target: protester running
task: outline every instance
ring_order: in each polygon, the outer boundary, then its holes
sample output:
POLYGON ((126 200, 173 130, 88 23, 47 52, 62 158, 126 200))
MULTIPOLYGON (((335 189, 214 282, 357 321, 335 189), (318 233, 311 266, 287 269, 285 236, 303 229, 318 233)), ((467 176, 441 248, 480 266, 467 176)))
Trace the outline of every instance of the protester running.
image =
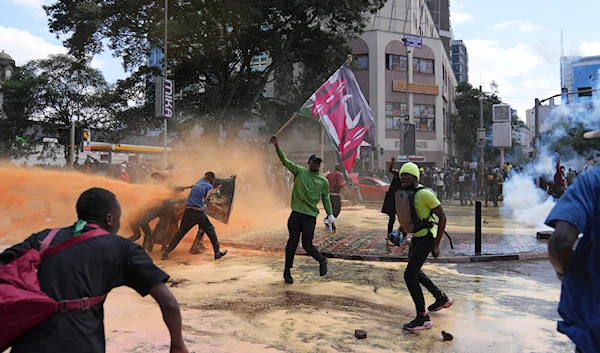
POLYGON ((302 246, 306 252, 320 263, 320 275, 324 277, 327 273, 327 258, 323 256, 313 244, 314 231, 319 210, 317 206, 321 198, 327 216, 326 221, 335 232, 335 218, 332 213, 332 207, 329 195, 329 184, 327 179, 320 174, 319 170, 322 160, 318 155, 311 155, 308 162, 309 168, 302 167, 290 161, 279 147, 278 138, 274 136, 269 140, 274 146, 278 156, 282 163, 295 176, 291 200, 291 207, 292 211, 288 221, 289 238, 287 243, 286 250, 284 276, 285 283, 292 284, 293 280, 291 273, 295 253, 301 236, 302 236, 302 246))
MULTIPOLYGON (((436 300, 428 309, 431 313, 449 307, 453 304, 453 300, 449 298, 422 272, 421 268, 431 252, 436 259, 440 254, 440 243, 445 231, 446 217, 440 202, 437 197, 431 190, 424 188, 415 193, 414 200, 414 208, 419 219, 426 220, 430 223, 430 227, 422 229, 413 234, 409 248, 408 264, 405 270, 404 277, 407 287, 415 304, 417 314, 415 319, 402 327, 407 330, 414 331, 429 329, 434 325, 425 309, 425 302, 421 286, 425 286, 436 300), (433 224, 433 213, 439 217, 439 225, 435 234, 433 224)), ((418 166, 413 163, 404 163, 399 171, 403 189, 416 189, 423 186, 418 183, 420 175, 418 166)))
POLYGON ((227 250, 220 251, 220 247, 216 232, 214 227, 206 214, 207 202, 211 194, 215 191, 214 186, 216 177, 214 173, 210 171, 205 173, 204 177, 191 187, 191 191, 186 201, 184 214, 177 235, 173 238, 168 246, 164 251, 162 255, 162 260, 168 259, 168 254, 175 249, 181 240, 188 232, 192 228, 197 225, 207 234, 213 247, 215 261, 227 254, 227 250))

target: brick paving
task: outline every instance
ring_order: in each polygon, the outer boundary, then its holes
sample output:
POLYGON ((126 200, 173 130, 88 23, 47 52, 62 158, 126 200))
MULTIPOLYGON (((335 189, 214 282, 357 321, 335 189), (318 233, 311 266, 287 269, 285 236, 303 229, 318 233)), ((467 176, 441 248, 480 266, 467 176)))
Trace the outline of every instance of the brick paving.
MULTIPOLYGON (((547 240, 537 240, 535 235, 529 234, 482 234, 482 252, 479 256, 475 254, 475 240, 474 234, 458 233, 451 233, 454 249, 451 250, 449 240, 445 236, 441 244, 441 255, 438 260, 430 259, 439 262, 467 262, 499 260, 511 260, 541 258, 547 257, 547 240)), ((335 234, 318 225, 315 232, 314 243, 322 253, 329 257, 364 260, 385 261, 406 261, 407 252, 399 253, 396 247, 388 247, 382 231, 356 228, 339 229, 335 234)), ((223 238, 223 245, 228 246, 278 252, 283 252, 287 242, 287 229, 275 231, 263 232, 250 234, 237 238, 233 242, 223 238)), ((300 244, 297 253, 304 254, 300 244)))

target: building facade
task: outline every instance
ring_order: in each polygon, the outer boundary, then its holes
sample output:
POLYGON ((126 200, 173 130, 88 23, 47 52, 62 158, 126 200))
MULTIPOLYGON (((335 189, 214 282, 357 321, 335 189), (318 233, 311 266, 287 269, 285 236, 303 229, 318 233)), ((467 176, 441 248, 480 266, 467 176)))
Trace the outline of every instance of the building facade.
POLYGON ((568 104, 576 104, 586 108, 593 108, 593 99, 598 97, 600 92, 594 92, 591 90, 599 88, 600 56, 583 58, 573 63, 571 68, 572 78, 572 92, 581 92, 577 94, 569 95, 567 100, 568 104))
MULTIPOLYGON (((532 144, 534 142, 535 134, 535 109, 526 109, 526 111, 527 138, 526 143, 522 143, 524 147, 524 151, 527 153, 535 151, 532 144)), ((554 99, 550 99, 547 105, 541 105, 538 107, 539 111, 540 134, 550 129, 551 125, 546 123, 555 110, 560 105, 556 105, 554 99)))
POLYGON ((456 163, 450 120, 451 115, 457 113, 453 102, 457 84, 448 55, 430 12, 427 7, 419 6, 420 1, 413 0, 390 1, 374 16, 361 37, 350 44, 357 63, 355 74, 359 84, 372 109, 377 130, 377 145, 384 151, 379 159, 371 162, 374 168, 384 168, 391 157, 403 154, 400 148, 400 121, 416 124, 416 155, 423 157, 418 163, 440 166, 456 163), (404 35, 419 35, 422 39, 422 48, 405 47, 403 40, 404 35), (408 80, 408 95, 406 92, 408 80))
POLYGON ((457 81, 458 82, 469 82, 469 69, 468 52, 466 46, 462 40, 452 40, 452 68, 457 81))
POLYGON ((562 56, 560 62, 561 66, 560 71, 561 69, 561 92, 572 92, 573 88, 572 67, 573 63, 583 58, 579 56, 562 56))

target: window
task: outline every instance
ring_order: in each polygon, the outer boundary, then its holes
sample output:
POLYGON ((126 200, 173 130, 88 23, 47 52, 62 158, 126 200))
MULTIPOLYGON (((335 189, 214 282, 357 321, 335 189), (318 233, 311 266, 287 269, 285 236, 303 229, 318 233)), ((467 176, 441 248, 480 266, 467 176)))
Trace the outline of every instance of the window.
POLYGON ((378 186, 378 184, 374 181, 370 179, 360 179, 359 182, 359 184, 363 185, 372 186, 378 186))
POLYGON ((417 104, 413 106, 414 120, 416 127, 416 131, 435 131, 435 105, 423 105, 417 104))
POLYGON ((413 58, 413 69, 415 73, 434 74, 434 60, 417 58, 413 58))
POLYGON ((386 69, 392 70, 395 71, 406 71, 408 70, 408 66, 407 57, 405 56, 390 54, 386 54, 386 69))
POLYGON ((359 69, 368 69, 369 67, 369 61, 368 54, 358 54, 356 57, 356 68, 359 69))
POLYGON ((386 129, 392 129, 396 130, 399 129, 400 121, 409 122, 409 118, 407 112, 407 106, 405 103, 393 102, 386 102, 386 129))

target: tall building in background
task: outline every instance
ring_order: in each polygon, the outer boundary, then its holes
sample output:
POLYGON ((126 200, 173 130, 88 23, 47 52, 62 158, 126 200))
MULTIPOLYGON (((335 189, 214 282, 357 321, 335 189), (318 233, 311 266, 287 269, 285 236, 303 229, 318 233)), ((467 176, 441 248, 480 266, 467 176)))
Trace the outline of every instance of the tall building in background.
POLYGON ((562 56, 560 66, 561 64, 561 92, 567 91, 568 92, 572 92, 573 88, 572 67, 573 63, 583 58, 579 56, 562 56))
POLYGON ((469 69, 468 52, 466 46, 462 40, 452 40, 452 68, 458 83, 459 82, 468 82, 469 78, 469 69))
POLYGON ((598 83, 598 72, 600 69, 600 56, 591 56, 587 57, 575 56, 561 56, 561 92, 563 92, 562 101, 568 104, 575 102, 584 103, 588 100, 591 102, 591 98, 595 92, 583 93, 575 95, 566 95, 565 92, 575 92, 588 90, 597 87, 598 83))
POLYGON ((572 88, 571 92, 581 92, 573 95, 569 95, 568 100, 568 104, 578 104, 585 108, 592 108, 593 97, 597 96, 600 92, 591 92, 591 90, 597 88, 599 84, 600 56, 595 56, 591 57, 585 57, 573 62, 571 66, 572 88))
POLYGON ((450 0, 427 0, 426 4, 433 21, 433 24, 436 28, 442 41, 445 50, 449 58, 451 55, 451 43, 453 39, 453 35, 451 27, 450 18, 450 0))

